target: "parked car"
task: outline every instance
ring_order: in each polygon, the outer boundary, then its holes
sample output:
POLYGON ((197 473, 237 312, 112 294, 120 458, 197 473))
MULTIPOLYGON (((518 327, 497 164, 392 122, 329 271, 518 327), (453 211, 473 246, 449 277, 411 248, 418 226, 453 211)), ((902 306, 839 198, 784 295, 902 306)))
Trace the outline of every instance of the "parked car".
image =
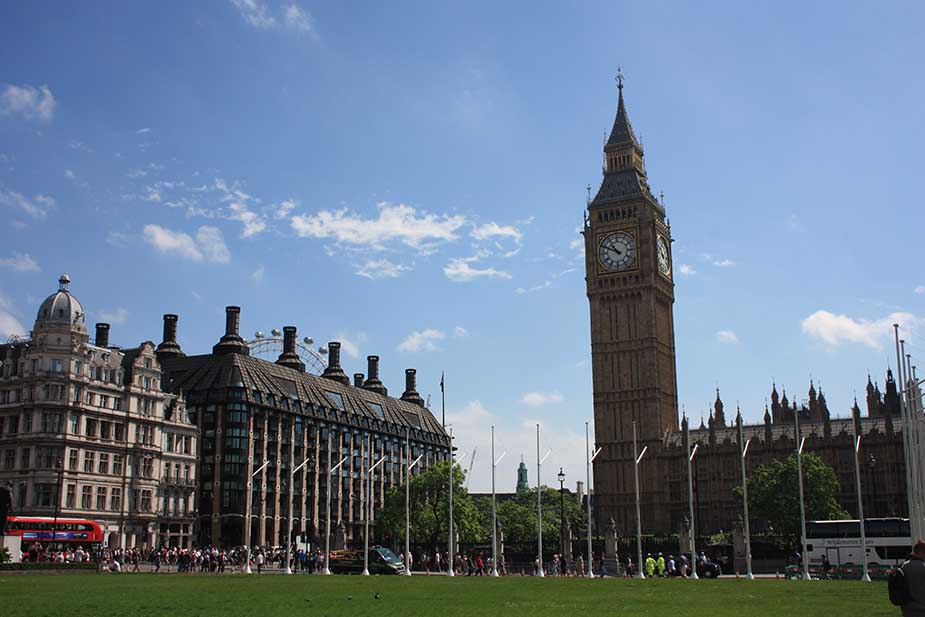
MULTIPOLYGON (((377 546, 369 548, 368 561, 368 567, 370 574, 403 574, 405 569, 399 557, 388 548, 377 546)), ((330 569, 334 574, 362 574, 364 563, 363 550, 344 550, 331 552, 330 569)))

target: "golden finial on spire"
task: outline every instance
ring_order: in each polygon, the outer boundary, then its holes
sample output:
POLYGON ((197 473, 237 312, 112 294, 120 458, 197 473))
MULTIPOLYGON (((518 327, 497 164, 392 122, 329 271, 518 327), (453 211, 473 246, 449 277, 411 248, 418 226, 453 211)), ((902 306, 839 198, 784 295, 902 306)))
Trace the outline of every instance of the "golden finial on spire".
POLYGON ((618 89, 622 95, 623 81, 624 77, 622 73, 622 67, 618 66, 617 74, 615 78, 618 84, 618 89))

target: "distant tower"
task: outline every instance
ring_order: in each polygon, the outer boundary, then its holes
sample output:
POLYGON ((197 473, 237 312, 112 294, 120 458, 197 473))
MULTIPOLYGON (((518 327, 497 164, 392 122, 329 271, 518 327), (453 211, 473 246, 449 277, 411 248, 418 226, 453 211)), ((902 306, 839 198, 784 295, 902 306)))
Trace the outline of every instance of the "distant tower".
POLYGON ((521 495, 525 494, 529 491, 528 472, 522 456, 517 472, 517 477, 516 494, 521 495))

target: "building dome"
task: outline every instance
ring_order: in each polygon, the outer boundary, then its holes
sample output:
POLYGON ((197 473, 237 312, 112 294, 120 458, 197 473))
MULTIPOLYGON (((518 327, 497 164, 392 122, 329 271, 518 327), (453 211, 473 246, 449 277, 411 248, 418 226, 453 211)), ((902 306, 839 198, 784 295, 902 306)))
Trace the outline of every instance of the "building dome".
POLYGON ((70 277, 63 273, 59 279, 59 288, 57 292, 47 297, 42 303, 38 311, 36 323, 63 324, 85 327, 85 315, 83 307, 77 298, 69 292, 70 277))

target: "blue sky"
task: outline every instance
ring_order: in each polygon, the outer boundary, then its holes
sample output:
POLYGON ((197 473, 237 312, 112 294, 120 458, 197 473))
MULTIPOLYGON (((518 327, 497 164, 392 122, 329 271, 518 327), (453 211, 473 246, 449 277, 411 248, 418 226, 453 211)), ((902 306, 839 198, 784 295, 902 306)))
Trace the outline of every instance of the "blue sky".
POLYGON ((542 422, 550 469, 565 466, 569 483, 582 478, 583 423, 591 417, 588 311, 578 242, 587 185, 599 186, 602 138, 616 111, 616 66, 623 66, 629 115, 645 145, 650 184, 665 196, 675 240, 677 353, 681 404, 698 419, 720 386, 728 410, 739 399, 747 420, 759 420, 772 380, 804 398, 810 377, 822 385, 834 413, 845 415, 870 370, 880 381, 892 356, 888 324, 902 321, 912 355, 925 355, 925 276, 921 268, 921 145, 923 141, 921 4, 559 3, 504 3, 500 6, 429 3, 322 3, 239 0, 155 5, 96 3, 5 3, 0 17, 0 213, 0 337, 31 327, 38 304, 66 270, 92 321, 110 320, 114 345, 160 339, 161 313, 178 312, 181 344, 188 353, 204 353, 222 334, 224 305, 240 304, 244 333, 292 324, 319 341, 343 340, 345 369, 365 372, 365 355, 380 354, 385 385, 400 394, 404 367, 418 367, 419 389, 439 406, 439 372, 447 371, 447 405, 463 450, 478 448, 471 489, 489 486, 488 425, 498 426, 498 450, 509 450, 498 486, 512 489, 518 456, 534 456, 534 423, 542 422))

